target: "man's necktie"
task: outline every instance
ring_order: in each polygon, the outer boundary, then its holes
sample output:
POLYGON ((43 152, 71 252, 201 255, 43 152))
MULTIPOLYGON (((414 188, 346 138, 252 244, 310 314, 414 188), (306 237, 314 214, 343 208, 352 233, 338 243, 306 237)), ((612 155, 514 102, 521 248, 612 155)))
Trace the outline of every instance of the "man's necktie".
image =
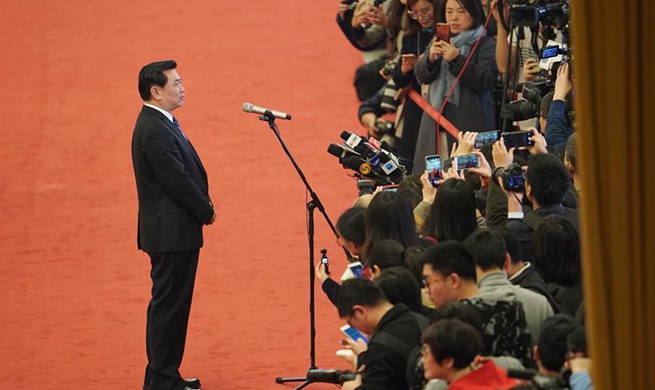
POLYGON ((173 122, 176 128, 185 139, 186 140, 188 141, 188 139, 184 133, 183 132, 179 124, 178 120, 174 117, 173 118, 173 122))

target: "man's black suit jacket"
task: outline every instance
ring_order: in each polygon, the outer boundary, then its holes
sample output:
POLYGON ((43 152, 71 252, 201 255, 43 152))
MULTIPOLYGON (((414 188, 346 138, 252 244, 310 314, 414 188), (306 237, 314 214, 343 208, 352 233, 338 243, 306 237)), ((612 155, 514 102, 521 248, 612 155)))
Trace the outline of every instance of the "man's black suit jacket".
POLYGON ((132 156, 139 202, 137 242, 140 250, 150 253, 174 252, 198 249, 203 246, 202 225, 210 222, 215 214, 208 193, 207 175, 198 155, 192 146, 165 115, 159 111, 144 105, 137 119, 132 140, 132 156))

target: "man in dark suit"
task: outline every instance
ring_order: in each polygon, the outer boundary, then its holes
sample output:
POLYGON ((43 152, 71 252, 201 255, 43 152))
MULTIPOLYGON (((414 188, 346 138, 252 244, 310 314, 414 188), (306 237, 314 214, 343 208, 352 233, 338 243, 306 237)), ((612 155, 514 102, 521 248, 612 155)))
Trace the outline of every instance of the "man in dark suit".
POLYGON ((172 112, 183 105, 185 90, 175 69, 177 65, 173 60, 150 63, 140 70, 138 88, 144 104, 136 122, 132 142, 132 157, 139 201, 137 246, 151 257, 152 297, 147 310, 146 343, 148 362, 144 383, 144 390, 187 390, 201 387, 198 379, 183 379, 179 372, 183 356, 190 309, 200 248, 203 244, 202 226, 214 223, 216 215, 208 193, 207 175, 198 155, 180 127, 172 112))

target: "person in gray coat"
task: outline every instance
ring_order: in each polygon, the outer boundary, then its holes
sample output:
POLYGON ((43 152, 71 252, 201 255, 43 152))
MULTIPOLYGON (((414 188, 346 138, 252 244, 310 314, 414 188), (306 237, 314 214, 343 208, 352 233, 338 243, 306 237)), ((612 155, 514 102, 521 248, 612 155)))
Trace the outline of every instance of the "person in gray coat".
MULTIPOLYGON (((484 27, 484 11, 479 0, 449 0, 444 3, 443 13, 450 28, 450 42, 435 39, 415 66, 414 71, 419 83, 429 85, 427 98, 433 108, 439 110, 444 106, 442 115, 461 131, 480 131, 495 129, 494 109, 492 103, 492 91, 498 75, 495 58, 495 39, 488 35, 484 27), (446 105, 442 104, 454 84, 446 105), (479 38, 478 47, 473 52, 473 47, 479 38), (457 83, 454 82, 461 71, 461 77, 457 83), (465 66, 468 56, 471 56, 469 63, 465 66)), ((436 123, 432 118, 424 113, 421 121, 414 159, 414 172, 421 172, 425 170, 424 163, 425 156, 436 154, 437 150, 436 123)), ((441 150, 450 150, 450 146, 455 142, 455 138, 448 134, 446 146, 441 139, 441 150)), ((442 154, 442 159, 449 157, 442 154)), ((442 128, 442 134, 447 134, 442 128)), ((440 136, 444 141, 446 136, 440 136)))
POLYGON ((543 322, 554 313, 551 306, 545 297, 532 291, 511 284, 504 270, 505 263, 511 261, 506 248, 504 238, 498 230, 492 228, 476 231, 464 241, 464 245, 472 253, 476 267, 477 280, 479 291, 479 296, 485 299, 499 301, 517 301, 522 303, 526 318, 526 321, 532 337, 533 345, 538 340, 543 322))

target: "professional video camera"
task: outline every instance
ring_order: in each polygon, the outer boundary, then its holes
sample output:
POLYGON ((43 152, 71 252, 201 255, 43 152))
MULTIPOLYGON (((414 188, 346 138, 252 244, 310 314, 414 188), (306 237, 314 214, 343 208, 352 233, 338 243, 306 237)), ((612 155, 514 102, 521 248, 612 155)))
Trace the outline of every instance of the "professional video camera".
POLYGON ((360 136, 351 132, 343 131, 340 136, 344 141, 342 145, 331 143, 326 151, 331 154, 339 158, 339 162, 343 165, 344 169, 348 168, 356 172, 355 176, 359 179, 365 177, 374 180, 377 185, 387 185, 398 184, 406 175, 406 167, 400 163, 398 158, 394 155, 392 150, 385 141, 380 142, 371 137, 360 136))
POLYGON ((510 102, 508 105, 512 121, 521 121, 537 117, 539 116, 543 96, 550 92, 554 89, 554 83, 544 80, 528 82, 523 85, 523 98, 510 102))
POLYGON ((507 371, 507 375, 512 378, 528 380, 530 383, 513 387, 511 390, 565 390, 569 389, 569 379, 571 374, 569 370, 564 371, 560 376, 555 377, 543 375, 533 370, 515 370, 511 369, 507 371))
MULTIPOLYGON (((548 69, 543 69, 534 79, 532 83, 526 83, 523 88, 524 99, 517 100, 503 104, 502 117, 509 118, 513 121, 521 121, 539 116, 541 97, 554 90, 555 83, 559 67, 566 61, 571 69, 571 52, 569 44, 569 0, 512 0, 500 0, 498 5, 500 9, 506 1, 510 8, 509 20, 505 20, 505 14, 501 12, 501 24, 509 31, 515 27, 529 28, 532 33, 531 44, 534 52, 539 54, 539 61, 548 60, 548 69), (555 30, 560 31, 562 38, 561 46, 557 45, 548 46, 548 42, 555 39, 557 35, 555 30), (538 43, 540 36, 542 40, 542 47, 538 43), (562 59, 552 60, 560 55, 562 59)), ((508 78, 504 87, 505 91, 514 90, 514 84, 508 78)), ((516 34, 511 34, 512 40, 516 34)), ((508 62, 508 69, 512 68, 508 62)), ((515 92, 522 92, 518 88, 515 92)))
POLYGON ((516 0, 507 2, 512 5, 511 12, 515 26, 536 27, 540 24, 543 26, 552 26, 559 29, 563 29, 568 24, 569 4, 569 0, 536 0, 531 3, 527 0, 516 0))

